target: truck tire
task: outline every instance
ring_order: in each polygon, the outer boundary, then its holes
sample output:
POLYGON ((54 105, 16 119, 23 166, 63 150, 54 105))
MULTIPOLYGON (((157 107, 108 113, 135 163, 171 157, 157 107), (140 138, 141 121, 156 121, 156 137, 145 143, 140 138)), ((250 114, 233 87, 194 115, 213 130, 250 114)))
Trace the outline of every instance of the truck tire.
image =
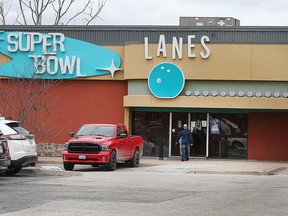
POLYGON ((22 168, 23 167, 8 167, 8 170, 6 170, 5 175, 10 176, 12 176, 18 173, 22 168))
POLYGON ((138 168, 139 167, 140 159, 140 155, 139 150, 136 150, 133 157, 129 162, 129 166, 132 167, 137 167, 138 168))
POLYGON ((116 152, 117 151, 113 150, 110 155, 110 159, 108 164, 106 165, 108 166, 106 166, 109 171, 114 171, 116 169, 117 165, 117 159, 116 152))
POLYGON ((63 162, 64 169, 68 171, 72 171, 74 168, 74 164, 72 163, 67 162, 63 162))

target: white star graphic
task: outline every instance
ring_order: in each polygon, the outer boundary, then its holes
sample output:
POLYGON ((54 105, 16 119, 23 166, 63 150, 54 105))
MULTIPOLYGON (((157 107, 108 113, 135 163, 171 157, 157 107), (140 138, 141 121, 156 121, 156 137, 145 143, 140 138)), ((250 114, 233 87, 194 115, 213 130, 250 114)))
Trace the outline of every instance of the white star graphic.
POLYGON ((119 70, 123 70, 120 68, 115 67, 114 60, 113 58, 111 64, 109 68, 98 68, 95 70, 106 70, 110 72, 112 77, 113 80, 114 74, 115 72, 119 70))

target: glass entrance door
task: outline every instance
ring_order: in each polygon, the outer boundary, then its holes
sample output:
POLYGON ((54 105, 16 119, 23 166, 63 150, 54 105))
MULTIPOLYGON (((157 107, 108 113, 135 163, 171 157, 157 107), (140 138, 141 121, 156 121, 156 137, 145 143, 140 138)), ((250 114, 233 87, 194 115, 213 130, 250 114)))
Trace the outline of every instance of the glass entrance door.
POLYGON ((190 116, 190 126, 193 136, 193 146, 191 146, 190 152, 190 156, 199 157, 205 157, 206 155, 206 150, 207 130, 208 125, 207 120, 207 114, 202 113, 191 113, 190 116))
POLYGON ((180 145, 176 144, 178 133, 183 129, 183 125, 186 124, 188 125, 188 129, 192 130, 193 138, 193 146, 190 147, 190 156, 195 157, 205 157, 206 155, 206 147, 207 125, 207 114, 205 113, 174 113, 172 114, 171 145, 171 156, 180 156, 180 145))
POLYGON ((172 112, 172 120, 171 137, 171 156, 180 156, 180 146, 177 142, 176 144, 178 134, 183 128, 183 126, 184 124, 188 124, 188 113, 184 113, 179 112, 179 113, 174 112, 173 114, 172 112))

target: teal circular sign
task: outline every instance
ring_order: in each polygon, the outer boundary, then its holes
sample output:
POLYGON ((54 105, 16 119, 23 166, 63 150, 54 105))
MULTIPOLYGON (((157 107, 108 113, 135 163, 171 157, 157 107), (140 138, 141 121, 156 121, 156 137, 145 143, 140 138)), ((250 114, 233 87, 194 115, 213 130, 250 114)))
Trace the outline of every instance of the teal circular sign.
POLYGON ((166 62, 165 63, 161 63, 154 67, 150 73, 149 77, 148 78, 148 85, 151 92, 155 97, 160 98, 174 98, 178 96, 182 91, 184 87, 185 83, 185 77, 183 73, 179 67, 174 64, 166 62))

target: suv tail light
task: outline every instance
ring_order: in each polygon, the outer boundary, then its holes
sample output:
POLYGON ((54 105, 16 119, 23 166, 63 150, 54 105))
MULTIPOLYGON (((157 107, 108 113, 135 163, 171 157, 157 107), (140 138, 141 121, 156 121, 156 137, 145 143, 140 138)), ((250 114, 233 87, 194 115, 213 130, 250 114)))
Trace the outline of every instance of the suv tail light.
POLYGON ((6 153, 5 153, 8 158, 10 155, 9 149, 8 145, 6 141, 1 141, 3 142, 5 147, 6 153))
POLYGON ((5 154, 8 158, 10 155, 8 144, 6 140, 2 137, 0 137, 0 142, 2 142, 4 146, 5 152, 5 154))
POLYGON ((17 134, 13 135, 9 135, 5 136, 8 138, 6 139, 13 140, 26 140, 27 138, 25 135, 21 134, 17 134))

